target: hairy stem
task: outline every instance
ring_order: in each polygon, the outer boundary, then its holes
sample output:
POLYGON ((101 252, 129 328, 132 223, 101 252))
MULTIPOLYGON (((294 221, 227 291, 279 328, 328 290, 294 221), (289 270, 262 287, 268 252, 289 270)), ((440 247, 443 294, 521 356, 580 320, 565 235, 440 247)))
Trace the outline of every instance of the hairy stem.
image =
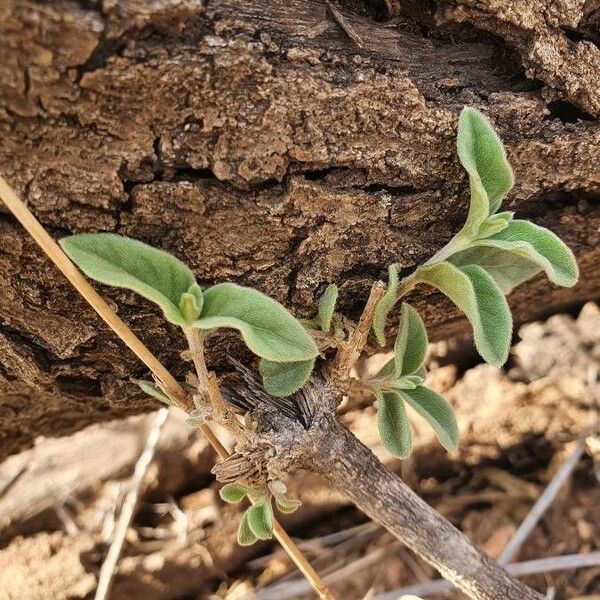
POLYGON ((474 546, 463 534, 419 497, 393 473, 384 467, 371 451, 353 436, 334 415, 324 414, 315 425, 319 430, 318 443, 313 445, 315 452, 310 458, 310 468, 321 474, 333 487, 343 494, 374 521, 381 525, 435 568, 450 582, 474 600, 542 600, 543 596, 521 583, 490 558, 474 546))
POLYGON ((377 304, 385 292, 385 286, 381 281, 377 281, 372 286, 369 297, 358 323, 355 328, 351 333, 347 341, 342 344, 335 357, 329 370, 332 378, 336 385, 340 389, 346 391, 351 370, 355 365, 367 343, 370 330, 372 325, 375 308, 377 304))
POLYGON ((197 330, 189 327, 185 332, 198 381, 199 400, 195 398, 195 402, 198 408, 202 409, 206 404, 210 404, 211 410, 210 419, 226 428, 239 444, 245 446, 255 438, 254 434, 242 425, 223 397, 215 373, 208 371, 205 361, 202 334, 197 330), (199 407, 198 402, 203 403, 199 407))

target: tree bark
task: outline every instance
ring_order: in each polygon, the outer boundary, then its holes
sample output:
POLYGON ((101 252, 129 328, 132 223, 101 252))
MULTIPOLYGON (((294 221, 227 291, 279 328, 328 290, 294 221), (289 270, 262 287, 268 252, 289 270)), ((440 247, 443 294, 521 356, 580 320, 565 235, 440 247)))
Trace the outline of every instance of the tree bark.
MULTIPOLYGON (((589 3, 537 0, 525 14, 513 0, 470 2, 455 0, 440 5, 405 2, 399 19, 387 22, 383 3, 345 0, 337 6, 357 37, 351 38, 320 0, 272 1, 136 1, 9 0, 0 5, 0 169, 54 236, 83 231, 117 231, 173 252, 193 268, 203 286, 229 279, 269 292, 300 316, 310 315, 327 282, 341 285, 340 309, 355 318, 372 285, 395 260, 407 273, 441 247, 464 222, 468 188, 454 148, 457 115, 464 103, 479 107, 493 120, 506 143, 518 182, 504 206, 557 232, 576 252, 582 272, 581 283, 573 290, 554 289, 542 276, 518 289, 510 299, 519 323, 600 297, 600 210, 598 203, 600 149, 596 34, 598 14, 589 3)), ((0 458, 27 446, 39 435, 63 435, 95 421, 147 410, 154 405, 140 397, 128 380, 145 375, 143 368, 114 338, 0 206, 0 458)), ((186 369, 179 357, 184 342, 151 306, 128 292, 103 289, 125 320, 179 377, 186 369)), ((439 295, 420 288, 410 299, 425 316, 434 340, 466 332, 465 320, 439 295)), ((225 365, 224 356, 243 352, 237 337, 228 334, 215 339, 208 353, 213 366, 225 365)))

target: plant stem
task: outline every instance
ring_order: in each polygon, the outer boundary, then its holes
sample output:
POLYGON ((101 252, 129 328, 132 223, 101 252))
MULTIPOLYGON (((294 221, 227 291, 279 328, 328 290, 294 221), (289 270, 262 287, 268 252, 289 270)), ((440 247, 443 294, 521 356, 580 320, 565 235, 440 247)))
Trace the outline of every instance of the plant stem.
POLYGON ((358 323, 349 336, 348 340, 343 343, 337 353, 329 369, 332 379, 336 382, 336 386, 343 390, 347 389, 351 370, 355 365, 367 343, 370 330, 372 325, 375 308, 377 304, 385 292, 385 286, 382 281, 377 281, 372 286, 369 297, 360 318, 358 323))
POLYGON ((521 583, 490 558, 478 549, 457 529, 419 497, 397 476, 382 465, 372 452, 351 434, 340 422, 334 414, 321 417, 318 439, 313 438, 314 453, 309 457, 311 469, 322 475, 335 489, 342 493, 374 521, 381 525, 439 571, 442 575, 474 600, 542 600, 543 596, 521 583))
POLYGON ((196 328, 186 328, 184 330, 189 346, 192 359, 198 380, 198 388, 201 404, 196 408, 203 409, 208 403, 212 410, 209 418, 227 429, 229 433, 233 435, 237 442, 243 446, 249 444, 255 437, 254 432, 247 429, 240 423, 237 417, 223 397, 221 393, 216 375, 208 370, 205 360, 203 342, 203 336, 196 328))

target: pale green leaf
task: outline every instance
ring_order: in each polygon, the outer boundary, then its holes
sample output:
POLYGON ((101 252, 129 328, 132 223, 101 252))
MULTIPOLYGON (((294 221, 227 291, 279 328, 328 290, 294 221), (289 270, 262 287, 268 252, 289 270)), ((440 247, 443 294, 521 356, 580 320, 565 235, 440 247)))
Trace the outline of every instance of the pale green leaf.
POLYGON ((315 364, 315 359, 286 363, 281 363, 270 361, 262 358, 259 363, 259 371, 262 377, 265 390, 270 394, 277 397, 283 397, 291 395, 300 389, 309 379, 315 364))
POLYGON ((334 284, 329 284, 319 301, 318 308, 318 316, 317 316, 320 326, 323 331, 330 331, 332 321, 338 296, 338 287, 334 284))
POLYGON ((510 265, 513 255, 532 261, 545 271, 550 281, 560 286, 571 287, 577 282, 579 274, 577 263, 573 253, 559 237, 549 230, 525 220, 514 220, 505 229, 486 239, 476 242, 476 246, 488 246, 511 252, 505 259, 506 264, 510 265))
POLYGON ((204 303, 201 318, 193 323, 194 328, 209 330, 221 327, 229 327, 239 330, 248 348, 258 356, 276 362, 295 362, 313 359, 318 353, 317 346, 301 324, 279 303, 258 291, 231 283, 224 283, 213 286, 204 292, 204 303))
POLYGON ((273 511, 270 502, 262 502, 247 509, 246 514, 249 527, 252 532, 257 538, 263 540, 272 538, 273 520, 273 511))
POLYGON ((386 342, 385 329, 387 317, 394 306, 397 298, 397 292, 399 283, 398 272, 398 266, 393 264, 388 267, 388 283, 387 288, 384 294, 377 304, 374 311, 372 329, 377 341, 380 346, 384 346, 386 342))
POLYGON ((457 149, 460 161, 469 175, 471 185, 472 197, 470 210, 466 225, 473 228, 473 234, 484 219, 498 210, 502 201, 514 184, 513 172, 508 162, 503 144, 491 125, 484 115, 472 107, 465 107, 461 112, 459 119, 457 142, 457 149))
POLYGON ((293 498, 291 498, 284 494, 276 494, 275 499, 276 505, 279 511, 285 514, 290 514, 296 511, 302 504, 300 500, 293 498))
POLYGON ((380 390, 374 390, 378 401, 378 426, 381 440, 387 450, 394 456, 401 458, 405 458, 411 453, 413 436, 402 397, 396 392, 383 392, 380 390))
POLYGON ((408 377, 400 377, 397 379, 393 379, 388 382, 382 386, 382 388, 396 390, 413 389, 418 385, 408 377))
POLYGON ((243 515, 238 526, 237 537, 238 544, 241 546, 249 546, 253 544, 257 541, 257 537, 252 531, 249 525, 248 520, 248 512, 246 511, 243 515))
POLYGON ((472 325, 476 348, 483 358, 491 364, 500 365, 507 360, 512 331, 512 317, 502 290, 490 275, 482 268, 476 265, 468 265, 460 268, 446 261, 440 263, 419 267, 415 273, 416 278, 437 288, 452 300, 465 314, 472 325))
POLYGON ((473 264, 477 264, 492 276, 504 294, 508 294, 517 286, 539 273, 542 269, 537 263, 522 257, 494 247, 477 246, 455 254, 448 260, 453 264, 460 267, 473 264))
POLYGON ((417 412, 431 424, 442 446, 449 451, 455 451, 458 446, 458 428, 452 406, 438 393, 424 386, 419 386, 411 390, 402 390, 402 395, 411 406, 417 412))
POLYGON ((110 233, 73 235, 59 240, 62 248, 72 261, 89 277, 102 283, 132 290, 159 305, 168 321, 181 326, 187 324, 179 309, 180 299, 185 292, 196 294, 198 289, 193 272, 183 263, 172 255, 136 240, 110 233))
POLYGON ((395 373, 397 377, 414 374, 421 368, 425 360, 428 340, 426 330, 422 319, 417 311, 407 303, 403 303, 401 311, 399 328, 394 347, 395 373))
POLYGON ((180 313, 187 323, 190 324, 200 317, 203 304, 203 296, 201 288, 197 284, 193 284, 189 289, 188 292, 183 293, 180 299, 179 306, 180 313))
POLYGON ((165 394, 163 390, 153 383, 141 380, 133 380, 141 389, 145 393, 150 396, 158 400, 162 403, 168 406, 174 405, 173 401, 165 394))
POLYGON ((507 228, 512 219, 513 219, 514 213, 509 211, 505 211, 500 213, 494 214, 488 217, 480 226, 476 237, 480 239, 489 237, 507 228))
POLYGON ((225 502, 230 503, 238 503, 242 501, 248 494, 249 490, 248 486, 242 484, 236 483, 228 483, 223 486, 219 491, 220 496, 225 502))

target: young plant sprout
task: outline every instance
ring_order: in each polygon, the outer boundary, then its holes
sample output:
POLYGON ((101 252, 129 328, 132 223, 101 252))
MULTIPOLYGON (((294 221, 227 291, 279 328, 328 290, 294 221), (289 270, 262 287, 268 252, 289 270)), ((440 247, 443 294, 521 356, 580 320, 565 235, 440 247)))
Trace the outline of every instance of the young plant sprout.
MULTIPOLYGON (((390 265, 387 288, 376 284, 359 322, 355 326, 335 312, 338 290, 335 284, 329 285, 320 300, 316 317, 299 322, 279 303, 256 290, 225 282, 202 290, 191 270, 174 256, 140 242, 113 234, 86 234, 70 236, 60 241, 65 252, 89 277, 106 284, 133 290, 160 306, 166 320, 180 327, 188 342, 196 373, 188 381, 194 385, 194 408, 187 421, 194 426, 210 420, 226 427, 236 440, 237 461, 254 464, 248 474, 261 471, 255 464, 265 460, 267 476, 246 477, 226 484, 220 491, 223 500, 233 504, 248 498, 252 504, 244 513, 238 529, 238 542, 244 546, 271 537, 273 525, 273 503, 282 513, 293 512, 301 503, 288 495, 280 473, 269 471, 268 458, 244 452, 261 437, 251 411, 241 419, 204 361, 204 345, 208 335, 221 328, 236 328, 248 348, 258 357, 264 392, 277 399, 282 411, 294 411, 294 396, 311 378, 316 362, 320 358, 320 371, 330 387, 344 394, 352 383, 349 370, 364 348, 370 331, 378 345, 387 346, 386 327, 389 315, 398 301, 419 284, 432 285, 448 297, 466 316, 472 327, 476 349, 487 362, 500 366, 507 360, 512 332, 512 318, 505 295, 521 283, 543 270, 556 285, 573 286, 578 278, 578 268, 572 252, 555 234, 530 222, 515 219, 512 212, 497 212, 513 184, 513 174, 502 143, 486 118, 473 108, 464 108, 459 119, 457 145, 459 159, 470 180, 470 206, 464 227, 428 261, 402 278, 396 264, 390 265)), ((425 360, 428 341, 425 324, 415 308, 403 302, 394 347, 394 357, 374 376, 358 383, 377 399, 379 432, 383 443, 391 454, 404 459, 412 450, 412 433, 405 406, 409 406, 430 423, 443 447, 452 452, 458 445, 458 430, 452 406, 439 394, 425 385, 425 360)), ((164 403, 172 403, 167 392, 154 382, 138 382, 144 392, 164 403)))

